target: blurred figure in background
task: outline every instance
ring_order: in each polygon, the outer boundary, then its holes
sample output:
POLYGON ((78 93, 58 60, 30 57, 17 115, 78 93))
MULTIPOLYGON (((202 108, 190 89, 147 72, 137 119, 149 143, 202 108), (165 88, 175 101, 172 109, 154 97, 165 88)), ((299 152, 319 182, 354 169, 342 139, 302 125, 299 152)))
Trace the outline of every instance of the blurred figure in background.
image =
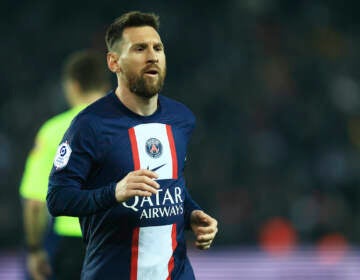
POLYGON ((69 56, 65 63, 63 71, 63 84, 65 93, 71 109, 56 116, 45 122, 37 133, 34 146, 27 159, 25 169, 20 188, 20 195, 23 200, 23 215, 27 253, 27 271, 34 280, 50 279, 79 279, 85 250, 81 236, 81 232, 78 218, 70 217, 57 217, 49 224, 50 220, 46 206, 46 198, 49 175, 57 148, 65 132, 72 120, 80 111, 106 93, 110 86, 110 76, 103 55, 94 51, 83 50, 69 56))

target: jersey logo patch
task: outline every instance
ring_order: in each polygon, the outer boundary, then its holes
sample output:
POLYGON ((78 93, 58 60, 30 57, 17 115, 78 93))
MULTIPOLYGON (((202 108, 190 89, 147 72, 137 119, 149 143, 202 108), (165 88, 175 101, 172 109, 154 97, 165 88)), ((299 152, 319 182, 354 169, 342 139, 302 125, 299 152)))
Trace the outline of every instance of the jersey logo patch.
POLYGON ((172 128, 170 125, 159 123, 147 123, 137 125, 128 129, 129 139, 130 140, 133 163, 134 170, 159 168, 155 170, 159 176, 156 180, 169 179, 177 179, 178 177, 177 155, 174 137, 172 132, 172 128))
POLYGON ((60 146, 58 147, 56 155, 54 161, 54 166, 58 169, 62 168, 66 166, 70 158, 70 156, 72 152, 72 150, 69 145, 68 142, 63 142, 65 143, 60 144, 60 146))
POLYGON ((158 139, 154 138, 151 138, 147 140, 145 144, 146 151, 149 156, 153 158, 157 158, 161 156, 162 152, 162 145, 160 141, 158 139))

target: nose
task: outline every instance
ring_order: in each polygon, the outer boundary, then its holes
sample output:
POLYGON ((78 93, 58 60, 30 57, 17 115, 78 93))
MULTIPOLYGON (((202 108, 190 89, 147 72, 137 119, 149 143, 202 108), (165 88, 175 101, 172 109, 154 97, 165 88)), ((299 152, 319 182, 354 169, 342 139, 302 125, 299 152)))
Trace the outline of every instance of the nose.
POLYGON ((151 63, 155 63, 159 62, 158 54, 157 53, 153 48, 149 48, 148 51, 147 62, 151 63))

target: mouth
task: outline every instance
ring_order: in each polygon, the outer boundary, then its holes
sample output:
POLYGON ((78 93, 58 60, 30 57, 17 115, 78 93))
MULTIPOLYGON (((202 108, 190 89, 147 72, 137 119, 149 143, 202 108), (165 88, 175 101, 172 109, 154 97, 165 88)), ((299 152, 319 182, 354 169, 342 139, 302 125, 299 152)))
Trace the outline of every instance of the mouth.
POLYGON ((159 70, 155 68, 150 68, 152 69, 148 69, 144 71, 144 74, 148 76, 154 77, 158 75, 159 74, 159 70))

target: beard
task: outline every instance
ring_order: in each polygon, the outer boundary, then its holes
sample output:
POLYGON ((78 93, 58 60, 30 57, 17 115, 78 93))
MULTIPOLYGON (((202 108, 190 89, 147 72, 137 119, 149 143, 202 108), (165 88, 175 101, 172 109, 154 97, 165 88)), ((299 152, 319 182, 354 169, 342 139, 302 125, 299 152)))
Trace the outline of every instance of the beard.
POLYGON ((147 77, 146 78, 144 70, 139 76, 138 74, 127 72, 126 74, 130 91, 137 95, 137 96, 148 99, 152 98, 154 96, 159 93, 163 86, 166 74, 166 68, 162 71, 158 70, 158 74, 157 82, 153 81, 153 78, 147 77))

